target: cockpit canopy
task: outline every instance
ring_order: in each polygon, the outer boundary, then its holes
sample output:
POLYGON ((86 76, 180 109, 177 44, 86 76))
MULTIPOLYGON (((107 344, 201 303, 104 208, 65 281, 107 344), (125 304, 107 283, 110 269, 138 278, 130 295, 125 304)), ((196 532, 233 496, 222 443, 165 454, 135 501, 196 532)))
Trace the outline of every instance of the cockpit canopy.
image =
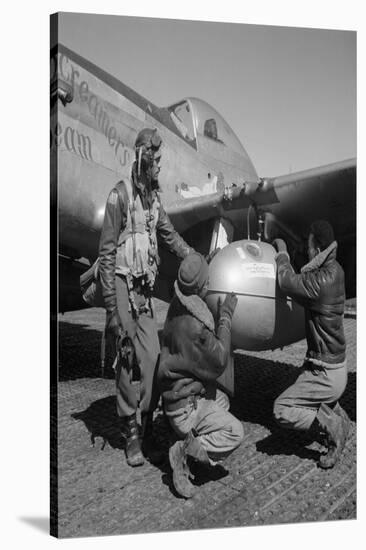
POLYGON ((200 150, 200 141, 210 140, 213 143, 220 144, 231 149, 240 155, 246 155, 245 151, 239 140, 231 128, 219 113, 206 102, 197 98, 187 98, 168 107, 170 114, 172 120, 182 136, 195 149, 200 150))

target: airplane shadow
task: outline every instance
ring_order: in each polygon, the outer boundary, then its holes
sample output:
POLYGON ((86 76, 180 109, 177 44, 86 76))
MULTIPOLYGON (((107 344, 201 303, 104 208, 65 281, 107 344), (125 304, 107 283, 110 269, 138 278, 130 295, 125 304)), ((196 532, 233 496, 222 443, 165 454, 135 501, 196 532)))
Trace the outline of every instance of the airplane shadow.
MULTIPOLYGON (((101 353, 102 331, 95 330, 90 328, 86 325, 59 321, 59 376, 58 380, 61 382, 83 378, 98 378, 102 377, 101 361, 100 357, 101 353)), ((112 367, 115 357, 113 338, 107 336, 105 351, 105 366, 103 376, 104 378, 113 379, 115 375, 114 371, 112 367)), ((161 339, 162 330, 158 330, 159 339, 161 339)))
MULTIPOLYGON (((59 380, 60 382, 82 378, 93 378, 102 376, 100 356, 101 352, 102 331, 94 330, 83 324, 76 324, 60 321, 59 324, 59 380)), ((113 346, 111 340, 107 337, 106 344, 106 352, 104 378, 114 378, 114 373, 112 366, 114 359, 114 355, 113 346)))

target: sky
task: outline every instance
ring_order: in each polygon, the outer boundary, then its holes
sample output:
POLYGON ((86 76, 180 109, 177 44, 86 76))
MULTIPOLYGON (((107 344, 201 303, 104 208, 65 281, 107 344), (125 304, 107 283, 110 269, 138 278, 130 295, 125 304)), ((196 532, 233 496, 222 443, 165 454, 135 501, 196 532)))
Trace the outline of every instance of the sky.
POLYGON ((248 152, 260 176, 274 176, 309 168, 356 156, 356 33, 352 31, 328 30, 222 23, 69 13, 61 13, 59 21, 59 41, 79 54, 93 62, 159 106, 166 106, 184 97, 198 97, 205 100, 218 110, 231 126, 248 152))

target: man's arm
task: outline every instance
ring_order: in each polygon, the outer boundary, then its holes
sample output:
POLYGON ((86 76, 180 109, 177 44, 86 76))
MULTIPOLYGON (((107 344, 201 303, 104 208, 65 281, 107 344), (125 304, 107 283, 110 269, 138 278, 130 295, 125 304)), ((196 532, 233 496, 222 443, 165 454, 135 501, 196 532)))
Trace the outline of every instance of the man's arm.
POLYGON ((204 382, 208 382, 216 380, 224 371, 226 367, 230 351, 231 338, 230 334, 230 330, 224 330, 216 336, 206 328, 204 327, 201 334, 199 346, 204 357, 204 361, 197 361, 194 367, 193 372, 196 377, 204 382))
POLYGON ((199 346, 201 347, 202 361, 197 361, 194 368, 194 374, 201 380, 206 382, 216 380, 224 371, 228 363, 229 355, 231 351, 231 331, 232 319, 238 300, 236 295, 232 293, 227 295, 224 302, 220 307, 220 317, 217 328, 217 336, 205 327, 203 327, 200 337, 199 346))
POLYGON ((123 184, 118 184, 113 188, 108 197, 105 210, 104 221, 100 240, 99 249, 100 264, 99 265, 99 273, 102 286, 102 291, 107 311, 110 313, 117 308, 116 298, 115 281, 115 263, 118 240, 121 229, 126 223, 123 200, 121 196, 121 189, 116 188, 123 184))
POLYGON ((157 231, 158 235, 162 240, 169 250, 179 257, 180 259, 184 259, 189 253, 194 251, 194 249, 188 245, 175 229, 170 220, 161 203, 160 202, 159 212, 159 216, 157 224, 157 231))
POLYGON ((318 297, 320 288, 317 278, 313 276, 311 272, 296 274, 290 262, 288 252, 282 251, 276 254, 275 258, 277 265, 277 274, 279 286, 284 293, 292 297, 302 304, 308 300, 314 299, 318 297))

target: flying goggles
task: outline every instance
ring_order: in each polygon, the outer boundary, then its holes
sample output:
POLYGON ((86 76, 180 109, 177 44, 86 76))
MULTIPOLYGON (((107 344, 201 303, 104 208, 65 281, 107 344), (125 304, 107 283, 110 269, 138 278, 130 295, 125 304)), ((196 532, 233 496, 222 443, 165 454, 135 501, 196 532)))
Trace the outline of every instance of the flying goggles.
POLYGON ((162 140, 156 129, 151 129, 147 128, 140 131, 137 137, 135 144, 136 153, 138 160, 138 173, 140 173, 141 165, 141 158, 143 157, 146 162, 151 166, 152 166, 154 162, 159 163, 161 158, 161 153, 160 149, 162 142, 162 140))

